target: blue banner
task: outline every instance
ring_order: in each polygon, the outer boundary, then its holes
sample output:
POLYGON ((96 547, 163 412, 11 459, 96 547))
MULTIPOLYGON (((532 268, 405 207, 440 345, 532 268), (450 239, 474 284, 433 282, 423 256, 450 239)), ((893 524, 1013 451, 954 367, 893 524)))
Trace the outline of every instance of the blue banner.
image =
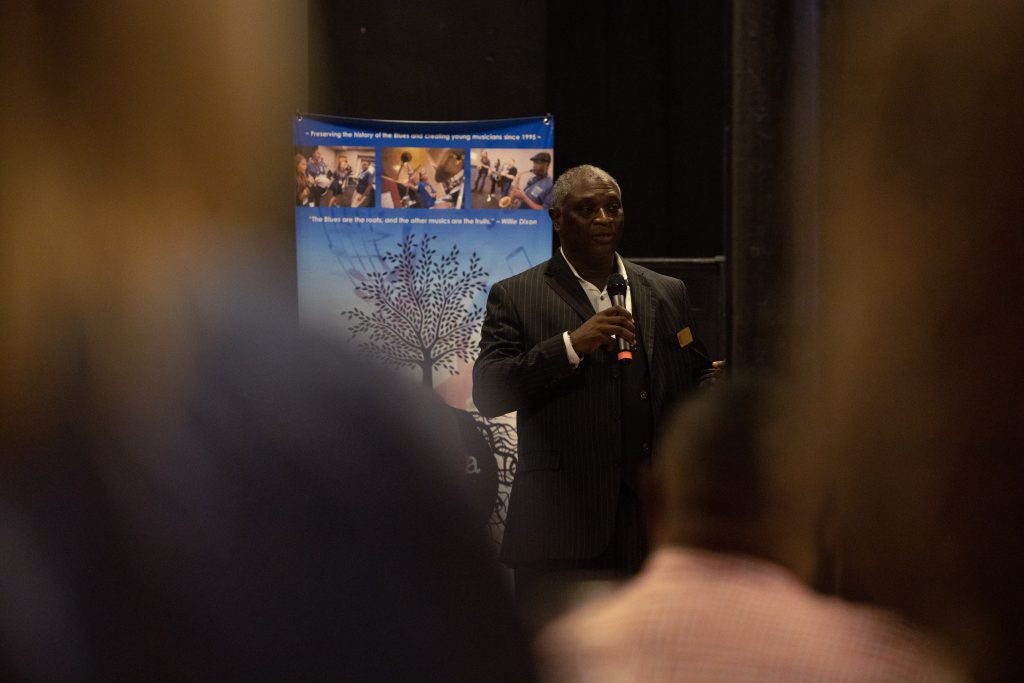
POLYGON ((552 117, 439 123, 387 121, 300 115, 294 118, 296 228, 300 322, 338 334, 370 359, 431 387, 450 405, 474 416, 487 430, 504 488, 499 492, 498 517, 514 465, 515 435, 510 422, 483 421, 472 404, 471 368, 476 353, 489 285, 549 259, 553 245, 549 209, 554 172, 552 117))

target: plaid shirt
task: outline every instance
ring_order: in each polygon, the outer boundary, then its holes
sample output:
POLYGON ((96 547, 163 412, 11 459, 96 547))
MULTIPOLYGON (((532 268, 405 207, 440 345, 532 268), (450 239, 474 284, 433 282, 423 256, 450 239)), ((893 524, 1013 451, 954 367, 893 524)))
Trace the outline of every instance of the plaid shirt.
POLYGON ((673 547, 656 550, 638 577, 611 595, 585 605, 548 626, 536 640, 537 653, 551 680, 596 682, 659 681, 943 681, 959 679, 929 657, 921 639, 889 613, 814 593, 784 568, 755 558, 673 547))

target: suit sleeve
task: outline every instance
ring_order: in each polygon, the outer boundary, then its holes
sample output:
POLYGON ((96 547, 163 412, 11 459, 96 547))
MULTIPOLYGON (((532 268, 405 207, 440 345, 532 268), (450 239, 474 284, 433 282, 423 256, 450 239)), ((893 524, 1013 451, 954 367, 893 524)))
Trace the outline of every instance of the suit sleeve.
POLYGON ((692 380, 694 384, 701 384, 712 370, 711 359, 705 346, 699 337, 697 327, 693 316, 686 285, 680 281, 681 291, 681 297, 686 325, 690 328, 693 339, 688 348, 692 358, 693 374, 692 380))
POLYGON ((502 283, 496 283, 488 295, 486 314, 481 333, 480 352, 473 369, 473 398, 478 409, 484 416, 493 417, 514 411, 531 402, 540 400, 560 383, 573 374, 575 369, 568 360, 561 331, 528 348, 521 312, 517 310, 515 303, 502 283))

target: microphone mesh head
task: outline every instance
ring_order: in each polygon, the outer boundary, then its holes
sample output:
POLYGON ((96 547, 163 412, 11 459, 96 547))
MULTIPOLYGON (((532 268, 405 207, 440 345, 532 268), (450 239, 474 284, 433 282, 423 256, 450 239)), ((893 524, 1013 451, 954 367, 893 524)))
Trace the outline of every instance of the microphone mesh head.
POLYGON ((627 286, 626 281, 620 273, 616 272, 609 275, 607 282, 607 291, 610 296, 621 295, 625 295, 627 286))

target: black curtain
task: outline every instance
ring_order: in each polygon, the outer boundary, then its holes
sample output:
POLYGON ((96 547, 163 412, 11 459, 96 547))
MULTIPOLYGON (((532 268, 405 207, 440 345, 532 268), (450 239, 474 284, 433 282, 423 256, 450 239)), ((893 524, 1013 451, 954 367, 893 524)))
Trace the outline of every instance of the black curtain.
POLYGON ((390 119, 455 120, 528 116, 552 112, 556 117, 555 171, 586 162, 604 167, 621 182, 628 215, 625 255, 666 258, 725 254, 729 89, 729 2, 653 3, 524 1, 513 3, 472 3, 443 0, 427 3, 338 3, 310 0, 310 109, 316 113, 390 119))

